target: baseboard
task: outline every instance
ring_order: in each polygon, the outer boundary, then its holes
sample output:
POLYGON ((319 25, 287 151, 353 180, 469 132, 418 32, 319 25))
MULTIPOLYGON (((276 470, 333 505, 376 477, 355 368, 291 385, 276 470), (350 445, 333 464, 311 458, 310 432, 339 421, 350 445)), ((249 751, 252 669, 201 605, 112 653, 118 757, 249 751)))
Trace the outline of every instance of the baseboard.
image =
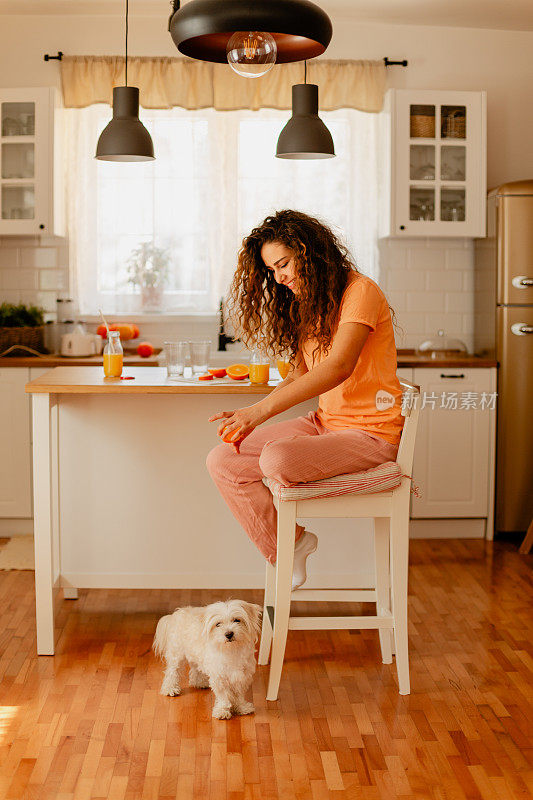
POLYGON ((466 519, 438 518, 440 519, 411 519, 410 522, 409 534, 411 539, 453 539, 474 538, 479 539, 485 538, 486 518, 466 519))
POLYGON ((34 523, 33 518, 0 518, 0 537, 2 538, 20 535, 33 535, 34 531, 34 523))

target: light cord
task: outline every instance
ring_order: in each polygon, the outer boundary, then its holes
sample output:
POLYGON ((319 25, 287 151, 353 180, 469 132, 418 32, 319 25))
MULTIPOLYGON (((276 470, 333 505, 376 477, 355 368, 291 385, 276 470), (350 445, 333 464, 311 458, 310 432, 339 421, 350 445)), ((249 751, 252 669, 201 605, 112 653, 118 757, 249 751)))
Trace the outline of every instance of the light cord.
POLYGON ((128 83, 127 71, 128 67, 128 0, 126 0, 126 9, 125 32, 125 84, 127 87, 128 83))

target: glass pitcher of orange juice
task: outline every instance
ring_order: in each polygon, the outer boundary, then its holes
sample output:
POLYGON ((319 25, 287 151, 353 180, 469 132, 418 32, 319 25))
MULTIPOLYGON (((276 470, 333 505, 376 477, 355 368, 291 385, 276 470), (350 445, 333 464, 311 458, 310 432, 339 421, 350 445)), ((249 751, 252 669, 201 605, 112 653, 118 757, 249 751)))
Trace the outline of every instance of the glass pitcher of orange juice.
POLYGON ((287 376, 291 367, 288 353, 280 353, 276 361, 276 365, 279 373, 283 381, 287 376))
POLYGON ((249 379, 252 384, 263 385, 267 384, 269 380, 270 363, 268 357, 259 350, 254 350, 249 365, 249 379))
POLYGON ((109 336, 103 352, 103 360, 104 376, 110 378, 117 378, 121 376, 123 364, 123 350, 120 339, 120 333, 117 331, 109 331, 109 336))

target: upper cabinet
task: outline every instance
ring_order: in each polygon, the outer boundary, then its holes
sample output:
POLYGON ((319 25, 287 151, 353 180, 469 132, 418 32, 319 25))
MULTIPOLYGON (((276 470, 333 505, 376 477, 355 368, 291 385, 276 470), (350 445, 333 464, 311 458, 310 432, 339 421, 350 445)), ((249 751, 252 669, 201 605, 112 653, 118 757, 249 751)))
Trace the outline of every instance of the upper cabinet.
POLYGON ((485 92, 420 91, 391 89, 387 93, 383 116, 389 161, 386 166, 389 189, 386 193, 385 225, 381 235, 412 237, 420 236, 451 237, 485 237, 486 193, 486 96, 485 92))
POLYGON ((61 170, 58 165, 59 141, 58 119, 59 93, 55 88, 37 88, 33 89, 0 89, 0 235, 31 235, 35 234, 64 235, 62 210, 64 199, 60 184, 61 170))

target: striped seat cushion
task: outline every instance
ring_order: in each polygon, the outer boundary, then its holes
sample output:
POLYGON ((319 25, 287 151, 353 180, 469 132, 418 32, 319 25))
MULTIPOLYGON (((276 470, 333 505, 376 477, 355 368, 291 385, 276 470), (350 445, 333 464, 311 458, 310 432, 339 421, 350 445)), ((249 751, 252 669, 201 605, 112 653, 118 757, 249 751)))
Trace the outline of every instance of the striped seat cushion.
POLYGON ((402 471, 398 463, 390 461, 361 472, 334 476, 323 480, 284 486, 273 478, 263 478, 263 482, 275 497, 282 501, 292 501, 304 499, 333 497, 348 494, 364 494, 381 492, 395 488, 401 484, 402 471))

